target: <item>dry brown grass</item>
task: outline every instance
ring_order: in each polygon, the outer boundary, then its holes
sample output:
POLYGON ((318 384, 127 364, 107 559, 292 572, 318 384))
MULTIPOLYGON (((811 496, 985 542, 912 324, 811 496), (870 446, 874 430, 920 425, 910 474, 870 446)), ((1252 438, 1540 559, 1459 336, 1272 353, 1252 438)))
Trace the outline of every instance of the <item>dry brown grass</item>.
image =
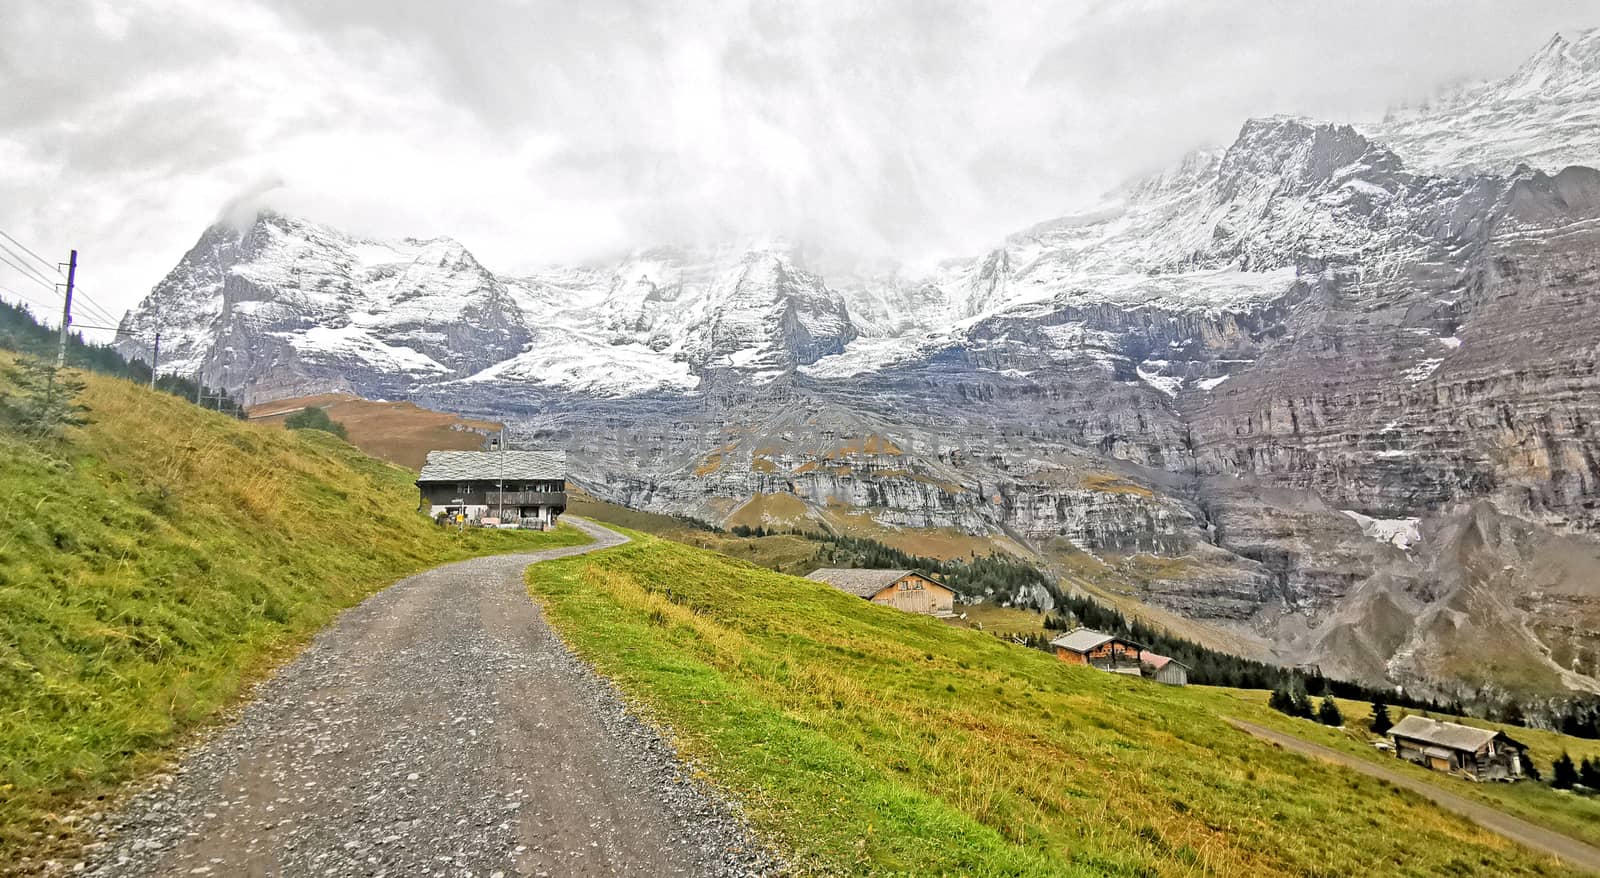
POLYGON ((1153 497, 1154 493, 1151 489, 1137 484, 1111 473, 1087 473, 1080 480, 1080 486, 1086 489, 1104 493, 1133 495, 1143 497, 1153 497))
POLYGON ((344 425, 351 443, 368 454, 419 471, 429 450, 477 450, 483 448, 486 435, 501 430, 500 424, 422 408, 407 402, 377 402, 346 394, 324 394, 261 404, 248 409, 251 422, 279 426, 295 411, 312 406, 323 408, 331 419, 344 425))

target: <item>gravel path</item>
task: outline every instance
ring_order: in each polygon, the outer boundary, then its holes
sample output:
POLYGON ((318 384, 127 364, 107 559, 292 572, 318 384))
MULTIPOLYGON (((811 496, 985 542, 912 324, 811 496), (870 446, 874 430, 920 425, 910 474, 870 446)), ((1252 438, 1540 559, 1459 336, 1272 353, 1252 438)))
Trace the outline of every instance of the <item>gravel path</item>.
POLYGON ((596 541, 586 546, 464 561, 405 579, 340 616, 303 654, 259 687, 237 721, 187 753, 174 774, 159 779, 103 824, 104 838, 78 868, 92 875, 342 876, 735 876, 767 874, 775 865, 725 802, 691 779, 661 738, 626 712, 615 690, 565 649, 526 592, 522 573, 530 563, 617 546, 627 538, 586 521, 576 520, 596 541))
POLYGON ((1571 866, 1600 873, 1600 849, 1566 835, 1539 826, 1474 800, 1449 792, 1434 784, 1417 779, 1366 760, 1284 733, 1241 720, 1225 720, 1242 731, 1290 750, 1344 766, 1416 792, 1444 808, 1462 815, 1483 827, 1534 850, 1554 856, 1571 866))

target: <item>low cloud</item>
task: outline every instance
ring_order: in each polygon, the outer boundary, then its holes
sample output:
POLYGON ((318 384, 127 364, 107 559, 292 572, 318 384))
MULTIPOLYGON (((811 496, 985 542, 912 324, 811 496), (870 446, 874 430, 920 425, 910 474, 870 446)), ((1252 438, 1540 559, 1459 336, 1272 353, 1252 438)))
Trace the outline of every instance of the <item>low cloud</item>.
POLYGON ((1290 111, 1342 120, 1378 117, 1391 102, 1422 99, 1446 81, 1503 74, 1557 30, 1600 24, 1597 4, 1564 2, 1353 2, 1331 5, 1102 0, 1050 5, 882 0, 870 4, 711 2, 677 4, 498 0, 469 4, 365 0, 68 0, 24 5, 0 20, 0 77, 9 96, 0 114, 0 227, 53 252, 76 246, 108 307, 123 308, 148 290, 219 213, 234 214, 261 201, 372 236, 452 234, 502 271, 591 259, 639 246, 784 235, 844 260, 921 262, 981 251, 1007 233, 1081 206, 1132 176, 1158 168, 1200 143, 1226 143, 1248 115, 1290 111))

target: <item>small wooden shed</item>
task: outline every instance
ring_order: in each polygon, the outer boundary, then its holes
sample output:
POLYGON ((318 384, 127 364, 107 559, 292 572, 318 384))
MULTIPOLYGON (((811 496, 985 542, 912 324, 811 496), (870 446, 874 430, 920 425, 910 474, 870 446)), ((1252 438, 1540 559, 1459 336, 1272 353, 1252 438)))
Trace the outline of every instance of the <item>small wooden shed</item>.
POLYGON ((825 583, 878 604, 894 607, 903 611, 941 616, 953 615, 954 592, 925 574, 912 570, 898 570, 823 568, 810 573, 807 578, 814 581, 825 583))
POLYGON ((1181 662, 1143 649, 1140 653, 1140 662, 1150 678, 1168 685, 1182 686, 1187 684, 1188 666, 1181 662))

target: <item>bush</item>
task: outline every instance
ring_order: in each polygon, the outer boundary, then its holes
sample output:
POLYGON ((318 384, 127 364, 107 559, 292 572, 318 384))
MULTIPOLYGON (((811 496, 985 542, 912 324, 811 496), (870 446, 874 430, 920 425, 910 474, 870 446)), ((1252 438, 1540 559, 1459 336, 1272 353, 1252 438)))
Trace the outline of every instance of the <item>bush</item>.
POLYGON ((307 429, 325 431, 338 436, 342 439, 347 438, 347 431, 341 423, 332 420, 321 407, 309 406, 291 415, 285 420, 285 425, 288 429, 297 430, 307 429))

